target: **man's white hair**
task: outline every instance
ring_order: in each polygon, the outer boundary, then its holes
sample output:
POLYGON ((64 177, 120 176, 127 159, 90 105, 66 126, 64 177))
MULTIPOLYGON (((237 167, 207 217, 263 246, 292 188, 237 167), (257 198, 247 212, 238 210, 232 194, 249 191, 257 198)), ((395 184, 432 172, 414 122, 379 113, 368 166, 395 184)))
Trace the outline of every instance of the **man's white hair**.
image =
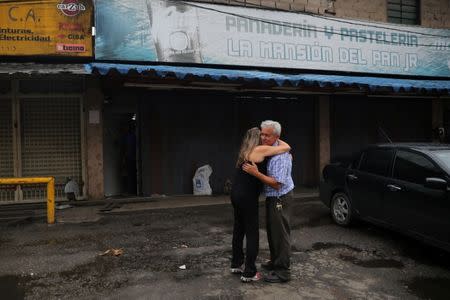
POLYGON ((266 120, 262 122, 260 126, 262 128, 270 127, 274 129, 275 134, 279 136, 281 135, 281 124, 278 122, 270 120, 266 120))

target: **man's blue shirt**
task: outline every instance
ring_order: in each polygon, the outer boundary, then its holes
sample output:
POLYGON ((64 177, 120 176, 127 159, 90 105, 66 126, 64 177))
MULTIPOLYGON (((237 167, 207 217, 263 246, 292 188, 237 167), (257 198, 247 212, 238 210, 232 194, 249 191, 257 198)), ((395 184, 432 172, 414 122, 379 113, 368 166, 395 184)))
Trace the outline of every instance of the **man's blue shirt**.
POLYGON ((292 158, 290 153, 286 152, 272 157, 269 161, 267 167, 267 176, 274 178, 277 182, 281 183, 281 187, 278 191, 267 185, 265 185, 265 193, 266 197, 274 197, 281 196, 286 194, 294 188, 294 184, 291 176, 292 168, 292 158))

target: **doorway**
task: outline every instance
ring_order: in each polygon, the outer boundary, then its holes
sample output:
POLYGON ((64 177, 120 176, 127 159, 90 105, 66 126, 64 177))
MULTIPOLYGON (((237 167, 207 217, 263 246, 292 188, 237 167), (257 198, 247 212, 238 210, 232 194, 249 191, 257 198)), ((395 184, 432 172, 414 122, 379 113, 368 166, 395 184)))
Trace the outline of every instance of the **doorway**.
POLYGON ((136 114, 135 107, 125 106, 125 107, 113 105, 105 105, 104 114, 103 153, 104 151, 104 188, 106 197, 119 197, 134 196, 138 194, 137 177, 137 146, 136 123, 136 114))

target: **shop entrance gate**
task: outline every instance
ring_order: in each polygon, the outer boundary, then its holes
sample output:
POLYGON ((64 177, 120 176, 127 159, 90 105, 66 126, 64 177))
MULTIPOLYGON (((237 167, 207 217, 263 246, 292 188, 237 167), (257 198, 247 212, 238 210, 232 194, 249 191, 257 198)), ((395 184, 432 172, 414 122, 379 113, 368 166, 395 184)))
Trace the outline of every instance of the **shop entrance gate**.
MULTIPOLYGON (((55 199, 65 199, 64 188, 67 177, 75 179, 81 187, 80 195, 83 191, 83 171, 84 167, 82 137, 83 130, 82 93, 55 93, 48 90, 42 91, 41 85, 46 84, 53 79, 28 80, 15 79, 9 81, 11 86, 8 92, 0 95, 0 177, 34 177, 51 176, 55 177, 55 199), (37 91, 32 91, 35 86, 37 91)), ((46 202, 46 185, 27 185, 23 186, 0 186, 0 203, 23 202, 46 202)))

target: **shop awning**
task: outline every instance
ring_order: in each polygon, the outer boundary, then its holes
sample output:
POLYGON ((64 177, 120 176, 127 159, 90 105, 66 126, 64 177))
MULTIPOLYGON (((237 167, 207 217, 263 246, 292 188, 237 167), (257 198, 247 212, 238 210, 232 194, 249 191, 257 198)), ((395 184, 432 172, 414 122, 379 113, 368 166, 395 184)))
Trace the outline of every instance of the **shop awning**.
POLYGON ((75 75, 89 74, 83 64, 50 64, 27 62, 21 63, 13 62, 9 63, 0 63, 0 74, 6 74, 10 75, 17 74, 25 74, 29 75, 34 74, 38 75, 57 74, 77 74, 75 75))
POLYGON ((226 81, 255 82, 253 81, 271 82, 280 87, 290 86, 296 88, 308 86, 316 86, 320 88, 330 88, 352 87, 356 89, 374 91, 388 89, 397 92, 430 92, 443 95, 450 94, 450 80, 412 79, 402 79, 383 77, 357 76, 331 75, 309 74, 289 74, 255 70, 243 70, 178 66, 152 65, 116 64, 104 63, 92 63, 84 65, 88 73, 97 73, 105 75, 111 72, 118 72, 123 75, 132 74, 153 74, 160 78, 171 78, 176 77, 176 79, 183 80, 194 77, 217 81, 219 82, 226 81))

